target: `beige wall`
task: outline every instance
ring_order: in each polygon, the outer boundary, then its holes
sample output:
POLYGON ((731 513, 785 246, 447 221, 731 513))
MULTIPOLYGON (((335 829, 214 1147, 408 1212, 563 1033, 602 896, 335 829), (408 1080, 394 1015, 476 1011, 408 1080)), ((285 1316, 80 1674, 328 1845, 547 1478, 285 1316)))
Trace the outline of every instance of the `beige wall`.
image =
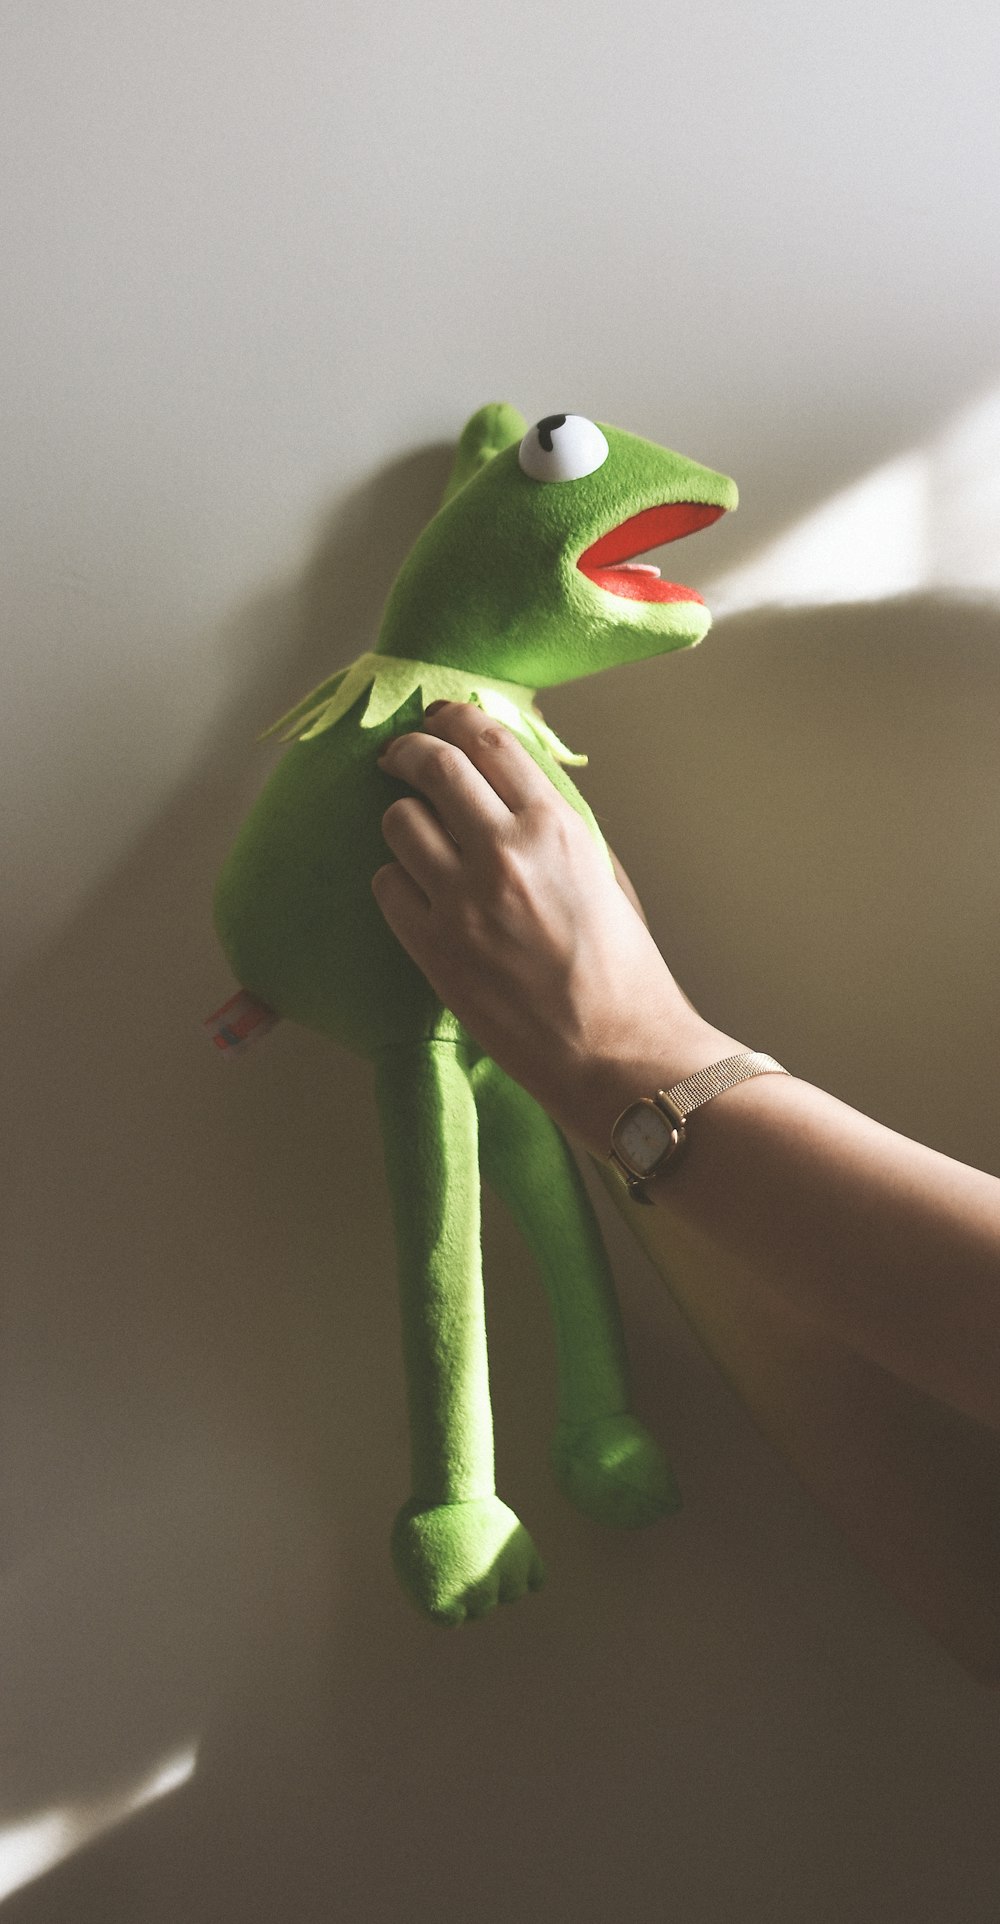
POLYGON ((6 9, 4 572, 5 1081, 12 1155, 5 1216, 0 1883, 13 1924, 296 1924, 523 1919, 526 1924, 992 1924, 997 1912, 997 1701, 976 1688, 850 1556, 708 1366, 613 1213, 608 1220, 643 1410, 672 1453, 687 1499, 681 1517, 639 1538, 611 1538, 568 1511, 546 1472, 552 1356, 544 1309, 512 1229, 488 1211, 488 1290, 502 1489, 530 1523, 550 1566, 543 1595, 457 1636, 427 1629, 396 1595, 384 1542, 407 1472, 391 1249, 366 1070, 286 1027, 232 1070, 213 1059, 197 1024, 230 988, 207 918, 213 873, 269 759, 254 732, 307 684, 369 643, 391 574, 440 491, 446 443, 474 404, 503 394, 533 416, 567 404, 668 442, 739 476, 742 513, 692 544, 688 571, 730 610, 700 651, 550 694, 548 718, 592 759, 584 783, 686 988, 714 1020, 895 1127, 1000 1172, 996 1063, 1000 437, 996 432, 995 19, 969 3, 942 19, 899 5, 689 9, 503 6, 69 5, 6 9))

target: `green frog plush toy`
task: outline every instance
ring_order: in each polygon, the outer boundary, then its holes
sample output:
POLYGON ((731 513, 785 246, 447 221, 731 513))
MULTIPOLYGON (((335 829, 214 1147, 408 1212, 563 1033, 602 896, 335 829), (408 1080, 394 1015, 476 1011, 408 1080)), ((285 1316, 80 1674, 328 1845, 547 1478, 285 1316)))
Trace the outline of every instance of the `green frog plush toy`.
POLYGON ((573 1505, 605 1525, 640 1526, 677 1507, 677 1491, 660 1450, 630 1411, 622 1332, 609 1266, 589 1198, 565 1139, 540 1107, 489 1059, 441 1004, 389 930, 371 893, 371 876, 388 859, 380 819, 401 788, 377 764, 388 737, 421 728, 424 708, 436 698, 476 702, 512 730, 600 840, 595 818, 564 769, 585 762, 562 745, 534 705, 537 689, 700 641, 711 622, 702 598, 634 557, 707 525, 737 503, 732 480, 644 440, 573 414, 551 414, 530 428, 512 407, 490 404, 467 422, 442 507, 414 546, 392 589, 375 649, 337 671, 273 727, 290 745, 245 821, 218 883, 215 908, 220 939, 240 984, 274 1011, 372 1059, 395 1225, 412 1451, 412 1490, 393 1527, 393 1558, 402 1584, 423 1612, 445 1625, 480 1616, 538 1586, 542 1568, 528 1531, 496 1494, 480 1252, 480 1176, 509 1206, 538 1262, 554 1313, 559 1409, 551 1453, 558 1482, 573 1505))

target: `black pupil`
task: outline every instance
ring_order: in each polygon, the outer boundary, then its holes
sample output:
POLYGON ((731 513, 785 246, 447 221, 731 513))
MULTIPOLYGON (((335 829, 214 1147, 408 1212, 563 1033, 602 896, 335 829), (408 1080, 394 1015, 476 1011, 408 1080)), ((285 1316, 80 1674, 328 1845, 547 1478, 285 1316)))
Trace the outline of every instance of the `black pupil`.
POLYGON ((551 453, 553 449, 552 433, 564 425, 568 416, 564 414, 547 416, 537 424, 537 432, 540 444, 544 451, 551 453))

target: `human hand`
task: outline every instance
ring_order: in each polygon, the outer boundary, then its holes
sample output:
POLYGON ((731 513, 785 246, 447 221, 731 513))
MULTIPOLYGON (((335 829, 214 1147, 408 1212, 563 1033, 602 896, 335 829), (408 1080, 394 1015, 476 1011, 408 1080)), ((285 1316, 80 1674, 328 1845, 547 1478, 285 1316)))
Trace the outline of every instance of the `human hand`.
POLYGON ((447 703, 427 714, 424 732, 397 736, 381 754, 382 770, 421 792, 393 802, 383 817, 383 835, 395 858, 373 876, 373 893, 390 927, 440 997, 479 1043, 569 1131, 599 1153, 606 1153, 611 1124, 626 1102, 725 1053, 679 989, 645 924, 630 884, 627 894, 586 825, 509 730, 472 705, 447 703))

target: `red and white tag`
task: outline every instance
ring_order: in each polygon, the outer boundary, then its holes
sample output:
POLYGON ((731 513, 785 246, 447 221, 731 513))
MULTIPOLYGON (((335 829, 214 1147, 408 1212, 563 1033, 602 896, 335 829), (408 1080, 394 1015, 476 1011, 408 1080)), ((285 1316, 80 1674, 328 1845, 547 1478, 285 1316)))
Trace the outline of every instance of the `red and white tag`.
POLYGON ((250 1046, 263 1039, 281 1019, 275 1011, 245 990, 240 990, 204 1021, 202 1025, 216 1050, 229 1058, 245 1053, 250 1046))

